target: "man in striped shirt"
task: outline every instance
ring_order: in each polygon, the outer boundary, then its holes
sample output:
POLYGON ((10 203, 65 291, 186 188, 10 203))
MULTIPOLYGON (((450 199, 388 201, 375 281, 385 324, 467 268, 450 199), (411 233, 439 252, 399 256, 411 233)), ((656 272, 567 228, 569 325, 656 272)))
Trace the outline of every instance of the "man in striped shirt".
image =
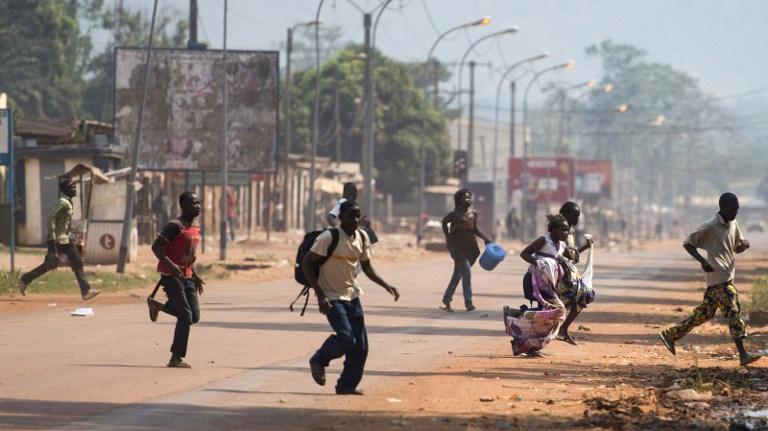
POLYGON ((62 195, 49 214, 47 221, 47 241, 48 251, 43 263, 21 277, 18 283, 18 288, 22 296, 26 295, 27 288, 30 283, 47 272, 57 268, 59 254, 65 254, 77 280, 83 300, 89 300, 98 295, 100 291, 92 290, 85 276, 82 258, 70 238, 72 218, 74 214, 74 208, 72 200, 76 195, 76 184, 67 176, 61 176, 59 180, 59 189, 62 195))

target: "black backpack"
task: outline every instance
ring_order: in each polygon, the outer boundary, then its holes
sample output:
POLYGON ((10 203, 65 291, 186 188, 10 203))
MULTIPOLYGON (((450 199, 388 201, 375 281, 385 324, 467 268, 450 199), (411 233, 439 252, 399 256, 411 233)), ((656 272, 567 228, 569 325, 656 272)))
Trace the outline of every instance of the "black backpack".
POLYGON ((313 231, 306 234, 298 248, 295 262, 294 275, 296 282, 303 286, 300 292, 290 305, 289 308, 293 312, 293 306, 302 296, 306 296, 304 305, 300 314, 302 317, 308 305, 310 286, 304 275, 301 265, 302 260, 311 249, 317 237, 328 229, 331 233, 332 239, 325 256, 315 262, 313 266, 313 271, 316 277, 319 277, 320 267, 328 260, 335 250, 338 244, 339 238, 339 232, 337 228, 326 229, 313 231))

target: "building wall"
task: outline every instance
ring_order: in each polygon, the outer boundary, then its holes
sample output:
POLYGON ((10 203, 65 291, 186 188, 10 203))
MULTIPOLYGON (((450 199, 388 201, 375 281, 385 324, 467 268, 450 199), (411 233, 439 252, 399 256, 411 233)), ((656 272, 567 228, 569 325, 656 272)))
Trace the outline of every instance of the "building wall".
POLYGON ((26 223, 18 225, 19 245, 37 245, 42 243, 44 239, 43 228, 41 221, 41 214, 42 210, 39 197, 41 192, 40 177, 40 166, 39 159, 26 159, 24 163, 25 165, 25 201, 26 223))

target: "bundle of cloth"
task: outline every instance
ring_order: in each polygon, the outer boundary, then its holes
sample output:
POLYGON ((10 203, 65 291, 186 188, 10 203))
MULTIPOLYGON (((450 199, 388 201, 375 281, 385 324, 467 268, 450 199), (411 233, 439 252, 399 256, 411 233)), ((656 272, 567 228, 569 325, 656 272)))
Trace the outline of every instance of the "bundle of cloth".
POLYGON ((531 276, 533 298, 540 306, 529 310, 524 306, 519 310, 505 309, 504 316, 506 333, 513 338, 512 349, 515 356, 525 354, 535 357, 554 338, 567 313, 566 303, 581 307, 591 302, 595 295, 592 285, 593 268, 592 261, 592 249, 590 249, 584 273, 580 274, 572 262, 560 255, 541 257, 528 269, 531 276))

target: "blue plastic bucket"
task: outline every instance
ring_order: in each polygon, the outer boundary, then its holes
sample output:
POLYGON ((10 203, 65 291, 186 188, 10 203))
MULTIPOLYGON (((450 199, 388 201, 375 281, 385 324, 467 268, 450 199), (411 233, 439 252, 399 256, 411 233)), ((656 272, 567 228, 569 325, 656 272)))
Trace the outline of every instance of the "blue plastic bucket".
POLYGON ((482 268, 488 271, 493 270, 499 263, 505 259, 506 253, 504 249, 499 245, 495 243, 491 243, 486 245, 485 249, 479 260, 479 263, 482 268))

